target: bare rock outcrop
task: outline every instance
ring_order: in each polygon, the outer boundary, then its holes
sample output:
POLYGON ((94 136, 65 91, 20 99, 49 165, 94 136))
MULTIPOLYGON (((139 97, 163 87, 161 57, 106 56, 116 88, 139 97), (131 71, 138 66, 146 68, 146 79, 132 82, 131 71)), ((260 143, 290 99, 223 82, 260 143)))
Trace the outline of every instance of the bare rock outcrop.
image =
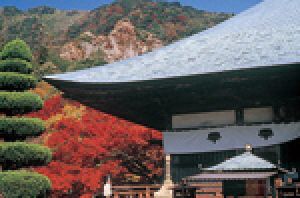
POLYGON ((99 50, 102 50, 104 54, 104 59, 109 63, 120 60, 133 57, 163 46, 163 42, 155 37, 154 35, 148 32, 143 32, 143 39, 139 38, 138 35, 139 34, 133 24, 127 19, 124 19, 117 22, 114 28, 108 36, 100 35, 96 36, 90 32, 86 32, 82 34, 79 40, 70 42, 64 45, 62 49, 60 54, 61 58, 68 60, 75 61, 83 60, 89 58, 91 55, 99 50))

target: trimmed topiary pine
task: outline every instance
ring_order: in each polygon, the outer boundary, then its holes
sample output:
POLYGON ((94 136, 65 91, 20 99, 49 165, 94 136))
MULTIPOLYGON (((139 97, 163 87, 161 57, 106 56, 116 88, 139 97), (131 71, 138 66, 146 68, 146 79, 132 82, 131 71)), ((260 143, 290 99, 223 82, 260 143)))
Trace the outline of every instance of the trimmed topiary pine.
MULTIPOLYGON (((30 74, 33 70, 33 68, 30 62, 25 61, 27 60, 17 59, 9 59, 5 60, 1 60, 0 63, 0 71, 3 72, 16 72, 24 74, 30 74)), ((0 56, 1 58, 1 54, 0 56)))
POLYGON ((15 115, 33 112, 41 109, 43 105, 43 102, 41 98, 37 95, 33 93, 27 92, 0 92, 0 110, 1 112, 6 114, 7 115, 15 115))
POLYGON ((39 119, 35 118, 29 118, 9 117, 11 118, 4 117, 0 117, 0 138, 5 140, 6 141, 24 140, 28 137, 33 137, 41 135, 44 131, 45 129, 45 125, 43 121, 39 119))
POLYGON ((30 89, 35 87, 37 83, 37 79, 30 75, 26 74, 21 74, 13 72, 0 72, 0 90, 9 90, 22 91, 30 89))
POLYGON ((0 172, 0 191, 2 195, 6 198, 46 198, 49 193, 51 189, 51 184, 50 180, 46 177, 37 173, 25 171, 7 171, 5 172, 0 172))
POLYGON ((2 60, 13 59, 19 59, 24 60, 30 62, 32 61, 32 53, 30 49, 24 41, 20 39, 16 39, 6 44, 3 49, 1 53, 1 58, 2 60))
POLYGON ((30 62, 32 59, 32 54, 30 49, 23 40, 17 39, 6 44, 3 49, 0 56, 0 91, 0 115, 0 138, 6 142, 0 142, 0 162, 3 172, 0 172, 0 192, 5 198, 34 197, 46 197, 47 192, 49 192, 51 187, 51 183, 45 176, 29 171, 7 171, 22 168, 29 168, 35 166, 40 166, 45 165, 51 161, 52 153, 50 149, 41 145, 22 142, 18 142, 30 137, 34 137, 40 135, 45 129, 43 121, 35 118, 24 118, 19 115, 29 113, 43 108, 43 101, 39 96, 26 90, 36 87, 37 81, 30 73, 32 72, 32 66, 30 62))
POLYGON ((24 167, 29 167, 33 165, 37 166, 41 166, 47 164, 51 161, 52 154, 49 148, 46 147, 41 145, 35 144, 30 144, 22 142, 5 142, 7 143, 0 144, 0 164, 2 165, 2 169, 5 170, 11 169, 15 170, 24 167))

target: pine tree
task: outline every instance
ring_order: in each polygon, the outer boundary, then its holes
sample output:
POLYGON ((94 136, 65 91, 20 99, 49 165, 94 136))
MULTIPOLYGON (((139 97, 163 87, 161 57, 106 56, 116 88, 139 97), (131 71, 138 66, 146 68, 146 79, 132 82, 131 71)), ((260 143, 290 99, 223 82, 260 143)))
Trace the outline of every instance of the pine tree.
POLYGON ((21 117, 20 115, 38 110, 43 107, 43 102, 39 96, 27 91, 36 86, 37 80, 30 74, 32 71, 32 64, 31 66, 32 54, 30 48, 21 39, 17 39, 5 45, 0 55, 0 138, 5 141, 0 143, 0 164, 2 168, 2 172, 0 172, 0 193, 6 198, 22 198, 45 197, 50 190, 51 184, 48 178, 44 176, 34 172, 16 169, 27 169, 34 166, 40 166, 48 164, 51 160, 52 154, 50 149, 41 145, 23 142, 26 138, 40 135, 45 129, 43 121, 39 119, 21 117))

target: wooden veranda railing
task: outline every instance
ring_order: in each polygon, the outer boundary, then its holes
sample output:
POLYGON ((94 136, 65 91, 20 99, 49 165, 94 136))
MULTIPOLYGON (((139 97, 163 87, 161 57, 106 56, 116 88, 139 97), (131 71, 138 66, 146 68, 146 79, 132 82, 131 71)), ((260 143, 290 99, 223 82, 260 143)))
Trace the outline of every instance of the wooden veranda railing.
POLYGON ((112 187, 113 195, 112 197, 115 198, 153 198, 154 196, 154 192, 158 191, 160 189, 161 185, 142 185, 134 186, 129 185, 125 186, 114 186, 112 187))

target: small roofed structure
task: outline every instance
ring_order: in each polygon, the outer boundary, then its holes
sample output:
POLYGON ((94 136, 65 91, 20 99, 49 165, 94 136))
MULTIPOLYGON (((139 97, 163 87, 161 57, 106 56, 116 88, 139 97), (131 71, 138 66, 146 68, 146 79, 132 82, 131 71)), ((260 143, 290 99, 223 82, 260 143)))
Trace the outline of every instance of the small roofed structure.
POLYGON ((255 155, 250 152, 245 152, 245 153, 229 159, 217 165, 205 169, 203 170, 212 171, 239 171, 239 170, 243 171, 247 170, 248 171, 255 170, 253 171, 262 170, 275 170, 277 167, 273 164, 255 155))
POLYGON ((274 176, 278 175, 279 171, 278 167, 270 162, 257 156, 253 154, 249 151, 242 154, 231 158, 221 163, 211 167, 203 169, 202 173, 192 176, 185 178, 190 185, 197 184, 197 192, 204 196, 213 194, 216 196, 260 196, 265 197, 272 194, 275 194, 274 183, 274 176))

